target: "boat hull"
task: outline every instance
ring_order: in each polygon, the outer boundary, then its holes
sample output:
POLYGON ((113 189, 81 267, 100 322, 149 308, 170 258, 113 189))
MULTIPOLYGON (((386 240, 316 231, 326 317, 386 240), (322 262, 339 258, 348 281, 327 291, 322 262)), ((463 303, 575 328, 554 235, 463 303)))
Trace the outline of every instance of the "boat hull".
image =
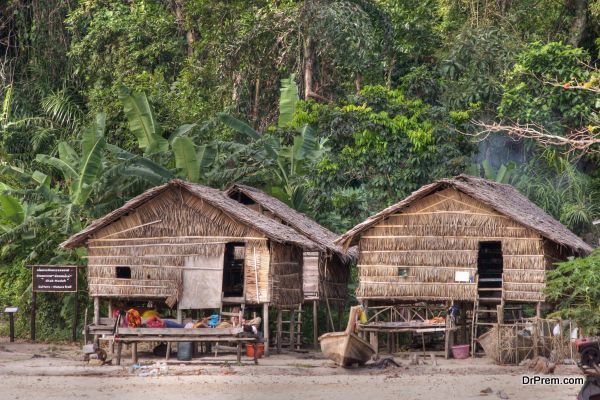
POLYGON ((372 358, 376 351, 370 344, 353 333, 341 332, 335 332, 331 333, 327 333, 319 337, 320 346, 322 351, 325 356, 334 361, 338 365, 346 367, 355 364, 363 365, 372 358))

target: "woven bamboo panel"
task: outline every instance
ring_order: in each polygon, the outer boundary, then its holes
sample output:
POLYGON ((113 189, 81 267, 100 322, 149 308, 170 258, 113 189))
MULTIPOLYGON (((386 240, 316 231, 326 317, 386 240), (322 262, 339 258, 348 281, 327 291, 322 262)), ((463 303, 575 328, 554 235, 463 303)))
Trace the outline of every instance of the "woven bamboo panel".
POLYGON ((268 250, 264 236, 242 224, 237 222, 224 212, 183 191, 172 189, 159 195, 111 224, 96 232, 88 243, 88 267, 89 287, 91 296, 166 298, 170 304, 175 304, 181 295, 183 270, 189 257, 216 256, 221 255, 227 242, 250 242, 260 249, 259 262, 261 266, 259 282, 261 301, 268 301, 268 250), (116 279, 116 266, 129 266, 131 271, 131 279, 116 279))
POLYGON ((490 207, 454 189, 446 189, 422 198, 400 213, 392 214, 362 234, 359 243, 359 285, 356 296, 363 298, 439 299, 474 300, 477 295, 476 283, 455 283, 455 272, 466 271, 473 279, 477 271, 477 261, 480 241, 500 241, 502 246, 504 270, 503 277, 503 289, 513 301, 538 301, 544 288, 546 261, 544 257, 544 242, 538 234, 497 212, 490 207))

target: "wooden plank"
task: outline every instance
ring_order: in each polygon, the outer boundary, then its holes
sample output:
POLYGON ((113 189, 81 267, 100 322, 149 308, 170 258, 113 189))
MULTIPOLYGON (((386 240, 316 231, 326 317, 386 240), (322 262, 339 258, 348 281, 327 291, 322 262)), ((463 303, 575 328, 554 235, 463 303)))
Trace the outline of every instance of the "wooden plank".
POLYGON ((157 336, 145 336, 141 337, 135 336, 127 336, 125 337, 119 337, 117 343, 126 343, 149 342, 222 342, 250 342, 259 341, 259 339, 255 337, 174 337, 168 337, 168 338, 157 336))
POLYGON ((117 332, 118 335, 158 335, 162 336, 175 335, 206 336, 235 335, 242 333, 244 328, 240 327, 226 328, 140 328, 118 327, 117 332))
MULTIPOLYGON (((264 302, 263 307, 263 327, 264 349, 264 353, 267 358, 270 354, 270 343, 269 338, 270 340, 269 323, 269 304, 264 302)), ((254 348, 256 355, 256 347, 255 350, 254 348)))
POLYGON ((268 239, 264 237, 247 237, 225 236, 159 236, 157 237, 147 237, 125 238, 121 238, 105 239, 103 238, 89 239, 88 242, 105 241, 143 241, 147 240, 168 239, 187 239, 191 238, 196 239, 213 239, 240 240, 260 240, 267 241, 268 239))

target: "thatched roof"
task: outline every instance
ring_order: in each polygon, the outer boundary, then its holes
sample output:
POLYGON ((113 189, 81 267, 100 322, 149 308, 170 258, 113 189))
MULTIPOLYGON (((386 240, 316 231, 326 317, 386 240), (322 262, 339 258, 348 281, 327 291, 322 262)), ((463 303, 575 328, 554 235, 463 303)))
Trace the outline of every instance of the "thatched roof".
POLYGON ((236 183, 226 191, 229 196, 233 198, 237 193, 242 193, 263 208, 269 211, 283 222, 311 240, 319 244, 339 256, 344 262, 348 262, 356 257, 356 249, 351 249, 346 251, 334 242, 340 237, 305 215, 293 209, 278 199, 256 188, 242 184, 236 183))
POLYGON ((345 247, 358 243, 360 233, 376 224, 391 214, 401 211, 416 201, 434 192, 447 188, 454 188, 486 204, 502 214, 535 231, 545 238, 570 249, 576 254, 584 255, 589 253, 594 249, 586 243, 563 225, 537 206, 511 186, 490 181, 485 179, 464 175, 460 175, 450 179, 442 179, 422 187, 401 201, 370 217, 347 232, 338 239, 337 243, 345 247))
POLYGON ((323 250, 322 246, 308 239, 291 228, 279 223, 248 208, 230 198, 223 191, 175 179, 165 184, 148 190, 128 201, 124 205, 101 218, 94 221, 87 227, 61 244, 62 248, 73 248, 84 244, 89 236, 123 216, 133 211, 138 207, 167 190, 173 188, 180 188, 201 199, 207 203, 229 215, 233 219, 262 233, 271 240, 282 243, 290 243, 301 247, 307 250, 323 250))

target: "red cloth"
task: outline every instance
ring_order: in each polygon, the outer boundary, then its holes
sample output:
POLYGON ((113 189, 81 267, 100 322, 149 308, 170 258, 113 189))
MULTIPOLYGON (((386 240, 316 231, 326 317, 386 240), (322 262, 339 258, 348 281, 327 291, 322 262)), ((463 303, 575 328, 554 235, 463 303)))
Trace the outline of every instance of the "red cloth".
POLYGON ((151 317, 146 321, 146 326, 150 328, 163 328, 165 327, 165 323, 159 318, 155 316, 151 317))

